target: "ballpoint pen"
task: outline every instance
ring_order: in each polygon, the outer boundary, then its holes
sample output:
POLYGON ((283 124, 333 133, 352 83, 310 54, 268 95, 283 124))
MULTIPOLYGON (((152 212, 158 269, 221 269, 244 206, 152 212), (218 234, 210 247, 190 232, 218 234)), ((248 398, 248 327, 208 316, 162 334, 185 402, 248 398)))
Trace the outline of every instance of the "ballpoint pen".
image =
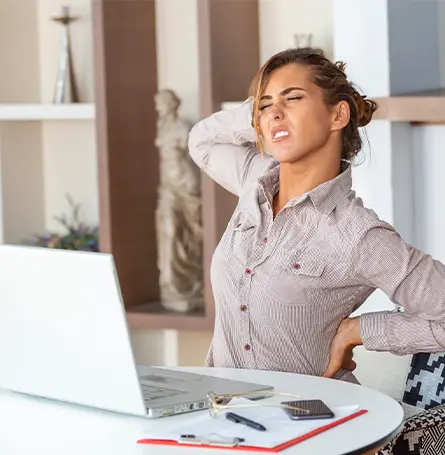
POLYGON ((182 444, 205 445, 227 447, 233 447, 237 446, 241 443, 244 442, 244 438, 237 438, 239 437, 231 438, 221 438, 219 435, 215 434, 213 439, 206 438, 202 438, 198 436, 191 434, 182 434, 178 441, 181 445, 182 444))
POLYGON ((260 431, 266 431, 266 428, 261 424, 253 421, 237 414, 230 412, 226 413, 226 418, 231 421, 236 423, 240 423, 260 431))

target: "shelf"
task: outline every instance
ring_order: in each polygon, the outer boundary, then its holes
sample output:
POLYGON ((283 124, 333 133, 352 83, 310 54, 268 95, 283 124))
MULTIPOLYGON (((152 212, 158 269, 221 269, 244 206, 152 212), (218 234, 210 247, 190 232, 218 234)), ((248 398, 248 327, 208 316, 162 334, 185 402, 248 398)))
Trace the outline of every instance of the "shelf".
POLYGON ((155 302, 130 308, 127 308, 127 321, 131 329, 170 329, 193 330, 213 330, 214 319, 209 317, 202 311, 198 311, 184 314, 169 311, 163 308, 160 303, 155 302))
POLYGON ((407 94, 383 98, 376 98, 375 101, 379 104, 379 108, 376 112, 375 119, 379 119, 388 120, 396 122, 404 122, 432 124, 445 122, 445 90, 437 90, 435 91, 423 92, 407 94))
MULTIPOLYGON (((415 93, 396 96, 377 98, 373 98, 379 105, 379 109, 375 112, 374 120, 388 120, 394 122, 409 122, 415 124, 440 124, 445 123, 445 90, 439 90, 435 91, 415 93)), ((241 104, 240 102, 223 102, 222 109, 232 110, 241 104)))
POLYGON ((94 104, 90 103, 62 104, 58 105, 54 104, 0 104, 0 121, 46 121, 69 120, 93 120, 95 117, 95 108, 94 104))

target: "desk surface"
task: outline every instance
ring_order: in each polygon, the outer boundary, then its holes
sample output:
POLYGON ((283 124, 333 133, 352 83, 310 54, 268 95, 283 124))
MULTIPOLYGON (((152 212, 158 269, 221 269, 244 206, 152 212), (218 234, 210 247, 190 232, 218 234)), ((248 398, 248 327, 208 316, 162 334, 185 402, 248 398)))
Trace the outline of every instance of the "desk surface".
MULTIPOLYGON (((146 435, 147 429, 168 428, 187 419, 188 415, 183 415, 154 420, 129 416, 31 397, 0 390, 0 454, 5 455, 33 454, 58 455, 139 455, 206 454, 231 453, 225 450, 139 445, 135 442, 146 435)), ((399 404, 387 396, 363 387, 339 381, 287 373, 211 368, 186 368, 189 371, 273 385, 276 391, 294 393, 306 398, 321 398, 330 406, 356 404, 370 411, 366 414, 303 442, 283 452, 287 454, 311 455, 316 454, 334 455, 356 453, 381 445, 392 438, 399 429, 403 420, 403 411, 399 404)))

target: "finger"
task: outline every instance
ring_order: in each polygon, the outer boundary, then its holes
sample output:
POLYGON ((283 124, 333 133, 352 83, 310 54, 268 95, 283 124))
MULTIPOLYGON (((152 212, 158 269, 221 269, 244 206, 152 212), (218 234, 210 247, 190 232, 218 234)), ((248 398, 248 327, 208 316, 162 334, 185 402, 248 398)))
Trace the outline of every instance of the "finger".
POLYGON ((334 359, 330 361, 326 370, 323 375, 323 377, 328 378, 333 378, 341 368, 341 362, 338 361, 334 359))

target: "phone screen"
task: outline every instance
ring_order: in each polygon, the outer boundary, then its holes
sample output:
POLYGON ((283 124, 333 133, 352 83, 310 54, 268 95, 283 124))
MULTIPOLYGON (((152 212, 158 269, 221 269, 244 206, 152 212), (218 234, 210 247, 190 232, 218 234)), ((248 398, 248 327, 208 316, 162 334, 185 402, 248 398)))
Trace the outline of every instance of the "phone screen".
POLYGON ((289 415, 291 419, 300 420, 323 419, 333 418, 334 414, 330 408, 321 400, 299 400, 295 401, 286 401, 281 403, 283 404, 293 406, 304 409, 306 409, 310 412, 306 412, 296 409, 284 408, 285 412, 289 415))

